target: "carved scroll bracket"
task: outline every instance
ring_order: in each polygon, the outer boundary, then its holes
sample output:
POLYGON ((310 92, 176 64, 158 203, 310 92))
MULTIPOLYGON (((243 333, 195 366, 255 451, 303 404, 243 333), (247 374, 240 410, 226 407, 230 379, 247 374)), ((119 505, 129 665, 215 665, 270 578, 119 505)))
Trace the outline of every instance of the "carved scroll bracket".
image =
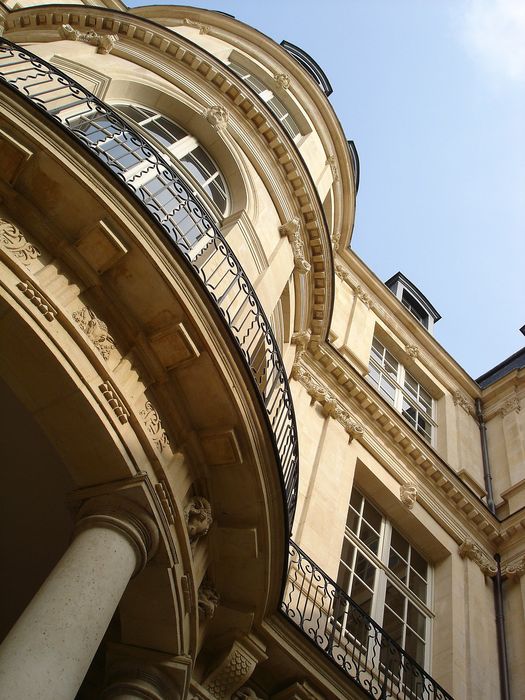
POLYGON ((304 245, 301 236, 300 221, 298 217, 295 217, 279 227, 280 236, 286 236, 290 242, 294 258, 295 268, 299 273, 304 274, 308 273, 312 267, 306 259, 304 249, 304 245))
POLYGON ((477 564, 484 575, 491 577, 497 574, 497 566, 495 560, 480 548, 474 541, 469 538, 464 540, 459 547, 459 553, 462 558, 467 558, 473 561, 477 564))

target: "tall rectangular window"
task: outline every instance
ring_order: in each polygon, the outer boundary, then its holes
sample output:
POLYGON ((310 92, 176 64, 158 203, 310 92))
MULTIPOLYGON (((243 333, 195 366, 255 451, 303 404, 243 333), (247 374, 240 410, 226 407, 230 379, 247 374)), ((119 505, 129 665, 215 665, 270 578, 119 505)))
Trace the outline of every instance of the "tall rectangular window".
POLYGON ((397 410, 428 443, 432 444, 434 431, 437 427, 433 417, 434 413, 434 401, 431 396, 423 387, 389 351, 378 339, 374 338, 372 346, 367 379, 392 406, 397 410))
MULTIPOLYGON (((337 580, 338 586, 373 619, 382 627, 384 631, 422 667, 428 666, 428 652, 432 612, 429 607, 430 595, 430 566, 424 558, 380 511, 355 488, 351 496, 337 580)), ((340 610, 337 619, 356 640, 366 647, 368 631, 361 618, 352 615, 349 609, 340 610)), ((388 665, 392 672, 402 672, 400 659, 393 664, 390 657, 388 665)), ((382 656, 379 663, 388 663, 382 656)))

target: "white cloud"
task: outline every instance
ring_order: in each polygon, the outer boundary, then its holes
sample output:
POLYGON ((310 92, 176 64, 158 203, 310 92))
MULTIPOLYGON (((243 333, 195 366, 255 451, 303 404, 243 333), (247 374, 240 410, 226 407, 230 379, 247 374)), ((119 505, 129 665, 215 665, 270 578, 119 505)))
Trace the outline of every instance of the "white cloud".
POLYGON ((468 51, 487 70, 499 78, 504 77, 517 81, 525 81, 525 0, 466 0, 463 11, 462 22, 462 37, 468 51))

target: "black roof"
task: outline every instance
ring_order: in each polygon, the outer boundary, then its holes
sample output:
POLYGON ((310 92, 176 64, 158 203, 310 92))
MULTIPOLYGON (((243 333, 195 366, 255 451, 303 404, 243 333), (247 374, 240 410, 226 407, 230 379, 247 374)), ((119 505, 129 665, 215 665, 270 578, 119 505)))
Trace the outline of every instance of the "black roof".
POLYGON ((525 347, 524 347, 487 372, 480 376, 476 381, 481 388, 485 388, 497 381, 504 376, 516 369, 520 369, 525 367, 525 347))

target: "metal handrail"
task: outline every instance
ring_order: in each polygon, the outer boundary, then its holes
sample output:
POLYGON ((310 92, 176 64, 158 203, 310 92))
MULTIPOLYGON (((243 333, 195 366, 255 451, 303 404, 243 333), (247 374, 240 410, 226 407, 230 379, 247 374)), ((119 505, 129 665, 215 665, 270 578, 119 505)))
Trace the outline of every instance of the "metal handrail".
POLYGON ((62 71, 25 49, 0 37, 0 80, 49 117, 94 155, 103 166, 114 174, 159 226, 202 283, 208 295, 225 320, 248 368, 264 407, 280 467, 289 526, 291 530, 296 505, 298 484, 298 444, 296 423, 288 379, 275 337, 251 283, 222 233, 183 178, 150 143, 119 114, 62 71))
POLYGON ((383 700, 453 700, 451 696, 363 610, 307 555, 290 539, 288 577, 280 610, 297 627, 357 685, 371 697, 383 700))

